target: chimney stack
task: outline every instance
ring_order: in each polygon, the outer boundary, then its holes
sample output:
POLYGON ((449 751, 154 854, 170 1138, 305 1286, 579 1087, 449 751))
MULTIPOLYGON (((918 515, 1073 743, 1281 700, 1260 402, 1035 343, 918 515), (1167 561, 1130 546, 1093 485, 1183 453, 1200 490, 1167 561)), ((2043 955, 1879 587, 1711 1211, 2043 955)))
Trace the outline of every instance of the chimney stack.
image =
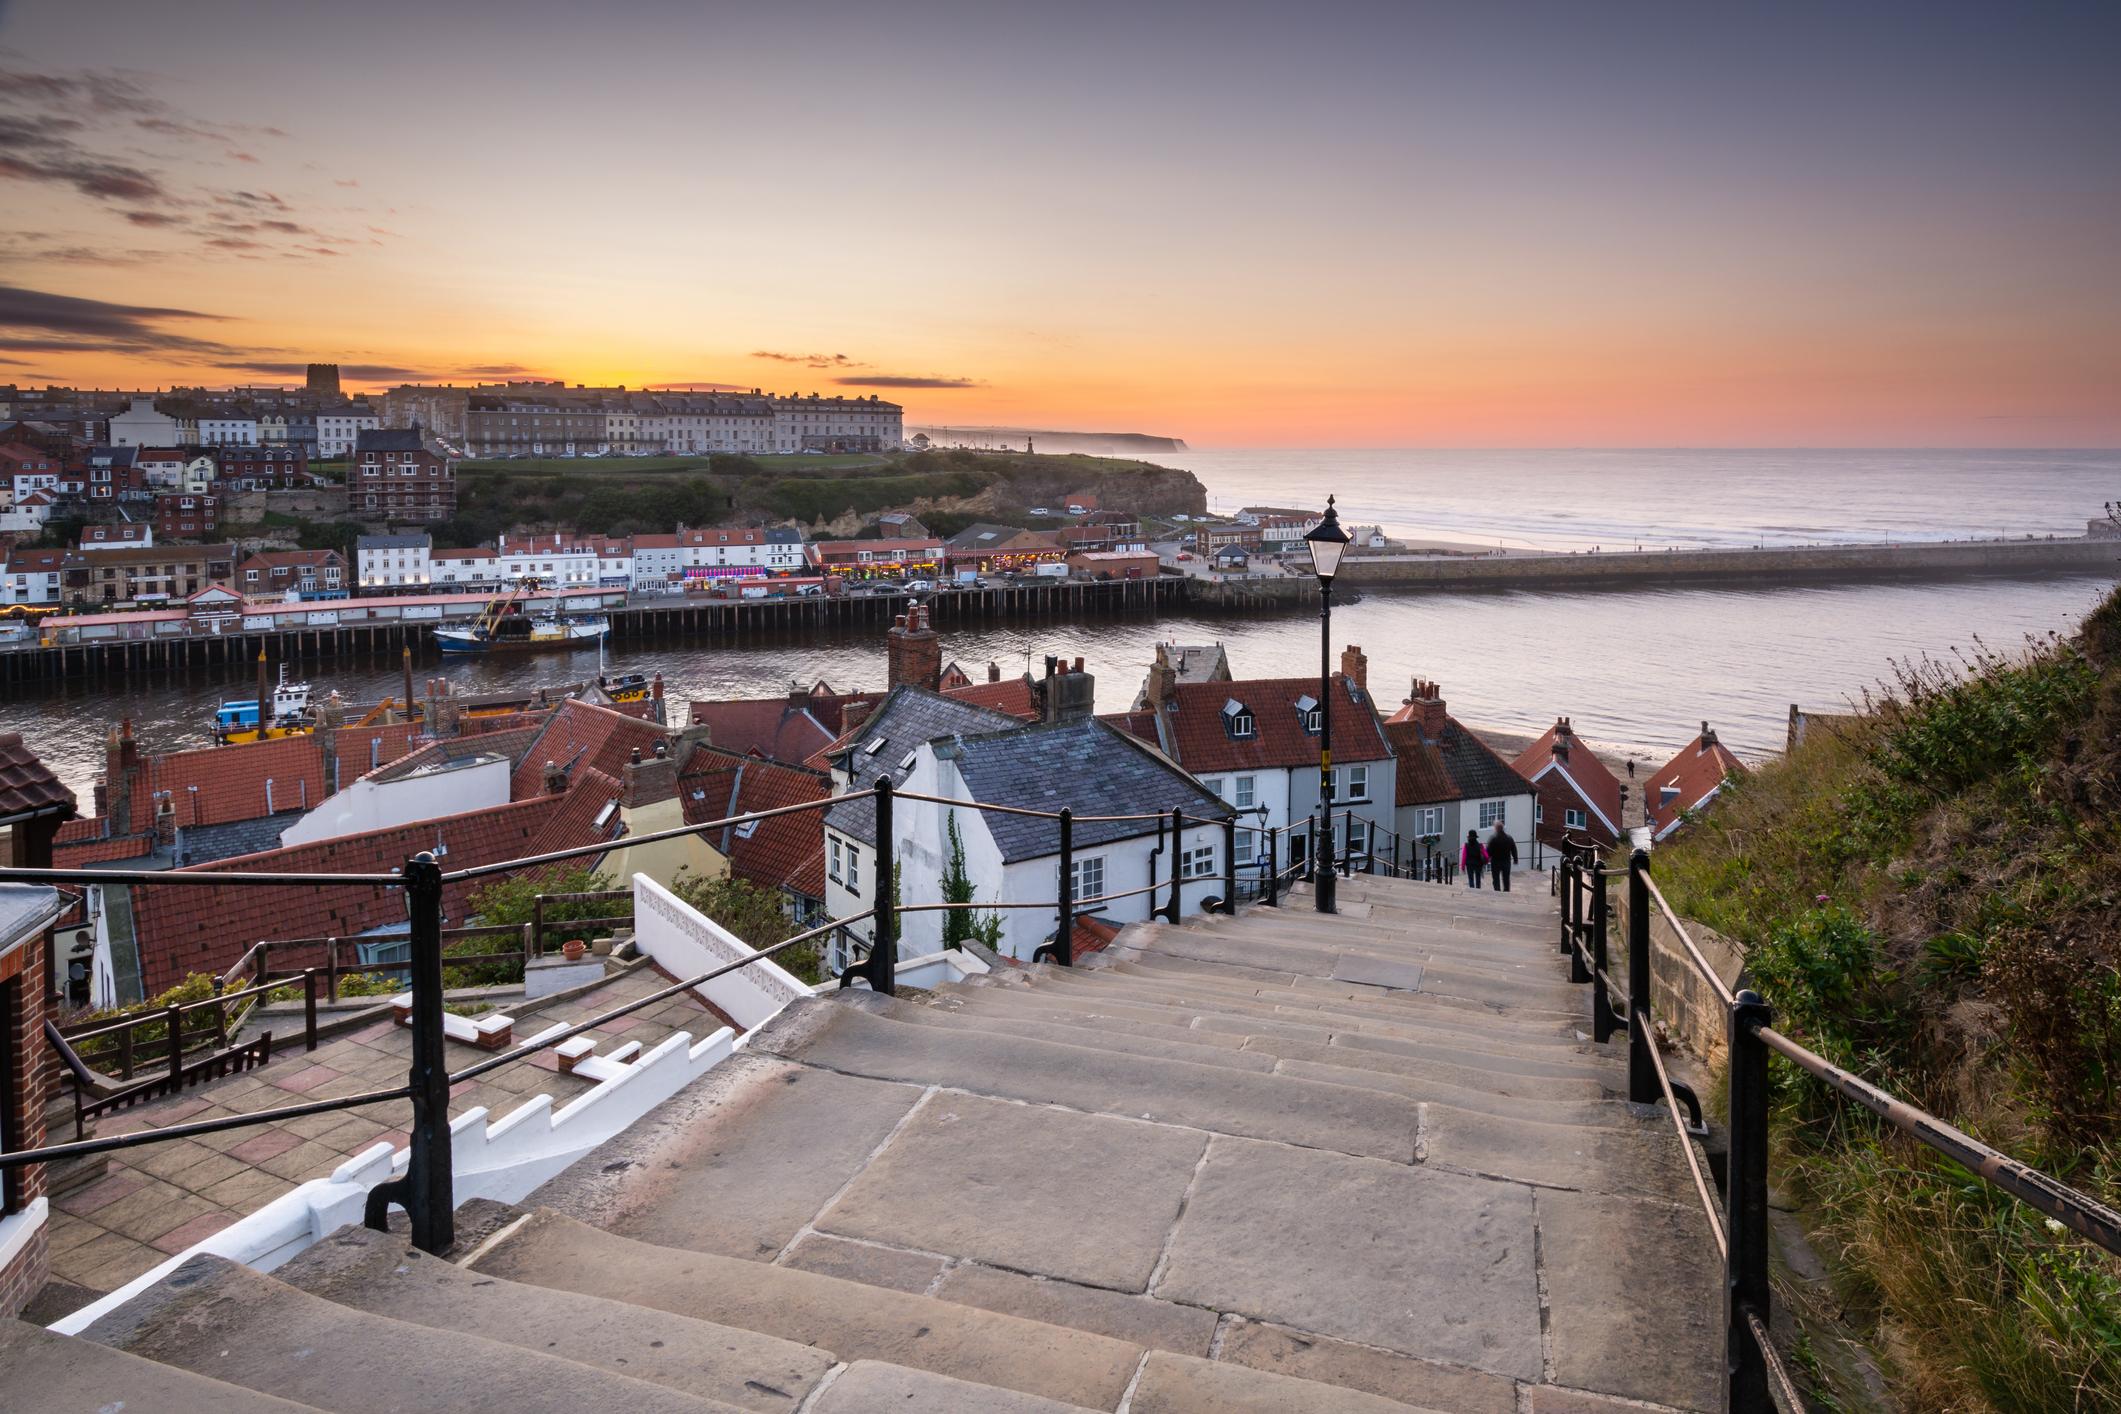
POLYGON ((1341 673, 1355 686, 1367 692, 1367 658, 1360 645, 1346 645, 1341 656, 1341 673))
POLYGON ((569 783, 567 773, 559 767, 555 761, 548 760, 543 767, 543 783, 544 793, 548 795, 561 795, 566 793, 569 783))
POLYGON ((1001 669, 998 661, 990 660, 987 671, 987 680, 990 684, 999 683, 1001 679, 1001 669))
POLYGON ((930 627, 926 607, 917 604, 895 619, 893 628, 887 632, 887 683, 892 688, 909 685, 933 691, 938 689, 942 671, 942 648, 940 636, 930 627))
POLYGON ((1447 709, 1438 684, 1430 680, 1414 679, 1408 704, 1418 709, 1415 714, 1424 738, 1431 742, 1440 741, 1447 718, 1447 709))
POLYGON ((1094 714, 1094 677, 1082 670, 1082 658, 1076 658, 1072 664, 1049 655, 1046 660, 1047 675, 1041 685, 1042 719, 1047 725, 1085 720, 1094 714))
POLYGON ((134 787, 141 773, 141 762, 129 719, 124 719, 107 737, 104 803, 112 834, 130 833, 132 828, 130 811, 134 787))
POLYGON ((867 699, 847 701, 842 708, 841 730, 843 736, 855 730, 870 716, 875 704, 867 699))
POLYGON ((1552 753, 1555 759, 1564 763, 1568 761, 1572 744, 1572 729, 1567 716, 1557 717, 1552 745, 1552 753))
POLYGON ((1158 644, 1150 667, 1145 693, 1148 706, 1154 710, 1160 710, 1173 698, 1178 679, 1178 669, 1164 645, 1158 644))
POLYGON ((633 752, 631 761, 623 768, 622 808, 632 809, 671 799, 677 795, 679 762, 667 753, 665 743, 658 741, 653 758, 643 760, 637 747, 633 752))
POLYGON ((1697 754, 1708 754, 1718 743, 1718 737, 1708 721, 1704 720, 1701 724, 1701 728, 1697 750, 1697 754))

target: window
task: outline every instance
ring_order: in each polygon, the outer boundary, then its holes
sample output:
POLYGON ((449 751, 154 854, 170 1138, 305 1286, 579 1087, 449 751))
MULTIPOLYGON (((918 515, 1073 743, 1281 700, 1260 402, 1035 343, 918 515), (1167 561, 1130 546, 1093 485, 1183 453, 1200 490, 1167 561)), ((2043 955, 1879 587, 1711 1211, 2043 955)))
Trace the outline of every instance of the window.
POLYGON ((1219 778, 1215 779, 1204 779, 1201 784, 1208 792, 1220 798, 1228 799, 1224 794, 1224 783, 1219 778))
POLYGON ((1352 765, 1347 768, 1348 789, 1346 798, 1355 801, 1363 801, 1369 799, 1368 784, 1368 765, 1352 765))
POLYGON ((850 892, 859 895, 860 891, 859 860, 859 850, 850 843, 845 850, 845 883, 850 892))
POLYGON ((1241 866, 1251 864, 1259 853, 1259 835, 1241 825, 1235 835, 1234 863, 1241 866))
POLYGON ((1478 808, 1478 821, 1480 828, 1485 829, 1503 822, 1505 814, 1506 802, 1498 800, 1480 802, 1478 808))
POLYGON ((1256 734, 1253 713, 1242 704, 1232 699, 1226 702, 1222 710, 1223 720, 1228 734, 1234 739, 1250 739, 1256 734))
POLYGON ((1104 897, 1104 860, 1102 855, 1076 859, 1073 864, 1072 896, 1077 903, 1104 897))
POLYGON ((1194 879, 1212 877, 1215 872, 1215 849, 1211 843, 1190 848, 1181 857, 1181 878, 1194 879))
POLYGON ((1423 836, 1442 836, 1444 820, 1444 811, 1442 807, 1421 807, 1416 813, 1417 823, 1416 834, 1423 836))
POLYGON ((1543 803, 1535 798, 1535 823, 1543 823, 1544 816, 1543 803))
POLYGON ((836 882, 842 880, 841 853, 841 846, 838 838, 827 836, 827 868, 828 878, 836 882))
POLYGON ((1248 775, 1240 775, 1233 779, 1233 794, 1230 798, 1231 803, 1240 810, 1255 808, 1255 777, 1248 775))
POLYGON ((1348 853, 1359 856, 1366 855, 1369 848, 1370 822, 1362 817, 1350 817, 1347 821, 1345 833, 1344 847, 1348 853))
POLYGON ((1565 811, 1565 827, 1571 829, 1581 829, 1587 827, 1587 817, 1584 811, 1568 807, 1565 811))

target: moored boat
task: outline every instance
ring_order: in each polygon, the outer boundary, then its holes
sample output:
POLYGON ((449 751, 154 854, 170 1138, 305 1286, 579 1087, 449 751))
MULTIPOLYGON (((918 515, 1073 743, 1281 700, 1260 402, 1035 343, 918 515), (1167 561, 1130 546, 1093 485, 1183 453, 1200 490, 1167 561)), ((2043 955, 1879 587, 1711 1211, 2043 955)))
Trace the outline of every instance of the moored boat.
POLYGON ((490 600, 473 624, 463 627, 438 627, 433 631, 436 644, 443 653, 468 653, 577 647, 597 643, 608 633, 609 621, 599 616, 565 616, 555 612, 533 613, 527 596, 539 586, 537 580, 526 578, 507 594, 490 600))

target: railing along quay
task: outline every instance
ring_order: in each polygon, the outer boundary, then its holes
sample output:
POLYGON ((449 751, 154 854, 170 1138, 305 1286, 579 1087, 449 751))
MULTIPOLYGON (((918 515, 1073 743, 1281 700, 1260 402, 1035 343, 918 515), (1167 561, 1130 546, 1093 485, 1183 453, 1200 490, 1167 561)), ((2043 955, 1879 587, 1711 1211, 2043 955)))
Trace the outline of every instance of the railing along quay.
POLYGON ((1649 854, 1637 848, 1628 858, 1628 972, 1623 988, 1609 974, 1607 866, 1594 844, 1573 839, 1564 844, 1556 882, 1560 901, 1560 952, 1570 959, 1571 980, 1592 985, 1593 1040, 1603 1043, 1625 1026, 1629 1051, 1629 1099, 1636 1104, 1662 1104, 1677 1136, 1723 1269, 1726 1409, 1733 1414, 1802 1413, 1801 1395, 1772 1341, 1768 1224, 1769 1088, 1768 1057, 1772 1052, 1903 1133, 2104 1249, 2121 1255, 2121 1212, 1986 1144, 1821 1056, 1773 1027, 1773 1010, 1755 991, 1725 985, 1651 877, 1649 854), (1725 1010, 1728 1051, 1728 1147, 1725 1162, 1707 1179, 1693 1141, 1707 1136, 1700 1105, 1692 1090, 1672 1079, 1655 1042, 1651 984, 1651 919, 1653 907, 1673 931, 1688 964, 1713 991, 1725 1010))

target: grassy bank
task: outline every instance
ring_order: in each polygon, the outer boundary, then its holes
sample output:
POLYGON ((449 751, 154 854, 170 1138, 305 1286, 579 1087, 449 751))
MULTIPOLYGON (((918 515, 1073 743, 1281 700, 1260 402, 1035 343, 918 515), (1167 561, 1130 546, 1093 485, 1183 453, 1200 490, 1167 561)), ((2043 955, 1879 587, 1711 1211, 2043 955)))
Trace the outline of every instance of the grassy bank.
POLYGON ((562 460, 470 461, 459 464, 459 514, 435 531, 439 542, 482 544, 501 532, 561 526, 599 535, 668 530, 676 524, 713 525, 752 515, 809 524, 919 503, 938 504, 938 517, 950 530, 975 517, 962 507, 976 500, 994 517, 1023 524, 1032 508, 1060 503, 1078 492, 1095 494, 1107 508, 1140 513, 1197 512, 1205 507, 1204 492, 1192 474, 1121 458, 954 450, 870 455, 712 456, 562 460))
MULTIPOLYGON (((1754 773, 1656 857, 1657 873, 1678 906, 1747 947, 1749 973, 1785 1025, 1813 1046, 1995 1145, 2112 1204, 2121 1196, 2121 593, 2098 607, 2077 632, 2003 655, 1975 644, 1942 664, 1907 665, 1881 690, 1864 723, 1817 733, 1790 759, 1754 773)), ((1909 1409, 2045 1411, 2121 1409, 2121 1263, 1784 1068, 1778 1071, 1778 1173, 1798 1188, 1854 1318, 1868 1327, 1909 1409)))

